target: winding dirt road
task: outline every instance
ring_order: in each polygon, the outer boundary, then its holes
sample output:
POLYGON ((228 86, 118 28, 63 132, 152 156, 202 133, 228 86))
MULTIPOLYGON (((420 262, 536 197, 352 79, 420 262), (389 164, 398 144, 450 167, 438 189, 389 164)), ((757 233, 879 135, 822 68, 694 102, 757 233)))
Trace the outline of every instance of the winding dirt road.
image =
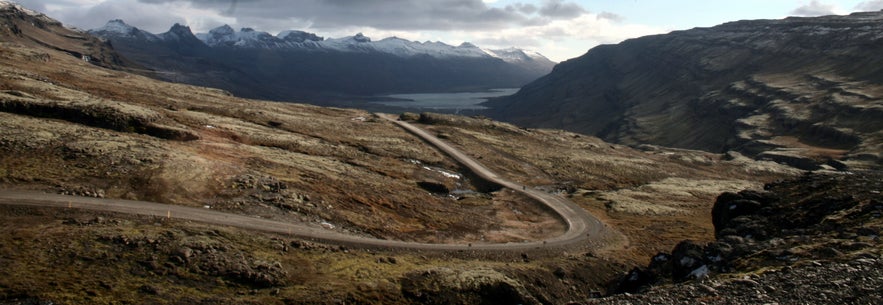
POLYGON ((556 214, 567 225, 567 230, 561 235, 537 241, 514 243, 483 244, 479 243, 465 244, 436 244, 386 240, 350 235, 296 223, 289 223, 204 209, 155 203, 151 202, 69 196, 29 191, 0 191, 0 204, 25 206, 84 209, 180 219, 253 230, 290 235, 312 240, 344 244, 362 247, 452 251, 469 250, 511 251, 544 248, 555 248, 583 244, 596 244, 609 233, 609 229, 597 219, 565 198, 521 186, 498 176, 472 158, 418 127, 385 114, 377 114, 424 140, 450 156, 481 177, 489 181, 525 194, 544 205, 556 214))

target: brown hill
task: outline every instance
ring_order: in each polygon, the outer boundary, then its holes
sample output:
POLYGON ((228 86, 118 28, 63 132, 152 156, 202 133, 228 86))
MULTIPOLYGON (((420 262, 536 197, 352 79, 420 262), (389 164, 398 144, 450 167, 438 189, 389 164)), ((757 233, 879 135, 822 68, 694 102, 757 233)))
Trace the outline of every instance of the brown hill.
POLYGON ((551 74, 528 85, 515 95, 491 102, 493 117, 527 126, 558 128, 599 136, 608 141, 632 145, 645 143, 718 152, 734 151, 784 162, 813 170, 830 159, 843 160, 853 167, 880 166, 883 146, 883 59, 879 55, 883 50, 883 11, 839 16, 732 22, 709 28, 701 28, 633 39, 614 45, 599 46, 580 57, 559 64, 551 74))
POLYGON ((90 63, 108 68, 137 67, 136 65, 126 60, 116 53, 110 45, 93 36, 83 32, 66 28, 59 22, 41 13, 29 10, 14 4, 0 3, 0 36, 3 42, 15 42, 26 46, 47 48, 56 50, 90 63))
MULTIPOLYGON (((678 240, 712 241, 715 233, 710 216, 713 200, 721 192, 760 188, 763 182, 793 175, 797 171, 776 164, 695 151, 655 147, 641 151, 560 130, 533 130, 480 118, 426 114, 420 117, 420 126, 442 137, 510 181, 568 198, 623 234, 620 238, 553 251, 497 252, 429 252, 341 247, 284 235, 275 235, 166 218, 84 211, 76 208, 52 209, 0 204, 0 304, 104 304, 127 303, 172 304, 319 304, 359 303, 454 304, 494 303, 503 300, 528 303, 562 303, 594 297, 613 278, 657 252, 670 250, 678 240)), ((142 76, 90 64, 64 50, 89 50, 91 38, 67 40, 62 29, 19 26, 20 32, 0 39, 0 190, 33 190, 82 196, 146 200, 302 224, 339 233, 433 243, 446 242, 477 243, 537 240, 560 231, 562 226, 530 201, 506 190, 485 192, 453 174, 464 171, 455 162, 391 123, 364 111, 240 99, 219 90, 161 82, 142 76), (40 41, 56 41, 63 46, 48 46, 23 37, 42 37, 40 41)), ((35 14, 12 13, 23 18, 36 18, 35 14)))

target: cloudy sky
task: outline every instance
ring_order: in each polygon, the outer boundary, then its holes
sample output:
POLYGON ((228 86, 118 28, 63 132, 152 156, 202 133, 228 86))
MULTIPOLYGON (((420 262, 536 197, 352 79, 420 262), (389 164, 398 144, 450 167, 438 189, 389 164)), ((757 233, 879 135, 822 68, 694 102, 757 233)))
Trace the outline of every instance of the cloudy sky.
POLYGON ((556 62, 581 55, 598 44, 615 43, 630 38, 688 28, 710 26, 733 20, 781 18, 787 16, 811 16, 883 9, 883 0, 561 0, 16 0, 22 5, 46 13, 70 26, 88 29, 99 27, 108 20, 119 18, 132 25, 154 33, 165 32, 174 22, 188 25, 196 32, 205 32, 220 25, 229 24, 235 28, 250 27, 275 34, 288 29, 305 30, 326 37, 344 37, 360 32, 375 39, 393 36, 420 41, 441 41, 455 45, 468 41, 483 47, 500 48, 513 46, 540 52, 556 62))

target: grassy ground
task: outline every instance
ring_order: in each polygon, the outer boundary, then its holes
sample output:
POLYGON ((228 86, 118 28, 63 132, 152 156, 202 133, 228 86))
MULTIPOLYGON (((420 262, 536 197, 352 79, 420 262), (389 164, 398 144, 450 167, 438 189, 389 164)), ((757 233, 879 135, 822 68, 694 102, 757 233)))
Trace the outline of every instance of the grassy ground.
MULTIPOLYGON (((539 302, 557 303, 587 298, 605 289, 608 280, 657 251, 668 251, 679 239, 711 239, 710 207, 716 192, 760 186, 762 182, 794 173, 777 165, 697 152, 657 148, 640 150, 605 143, 595 138, 554 130, 529 130, 476 118, 438 116, 424 121, 424 125, 513 181, 567 196, 624 234, 624 239, 603 249, 580 246, 554 253, 506 253, 502 254, 391 252, 316 244, 284 237, 161 219, 61 210, 0 207, 0 300, 28 299, 51 300, 54 304, 307 303, 418 303, 444 299, 443 290, 460 295, 528 294, 539 302)), ((518 241, 560 232, 563 228, 542 210, 508 191, 457 197, 433 193, 419 185, 426 182, 452 189, 475 189, 468 180, 453 178, 438 171, 460 172, 457 164, 406 132, 363 111, 237 99, 220 90, 165 83, 132 74, 95 67, 62 52, 32 48, 5 42, 0 49, 0 188, 33 189, 77 195, 145 200, 200 207, 322 226, 329 223, 335 230, 384 238, 431 242, 462 241, 518 241)))

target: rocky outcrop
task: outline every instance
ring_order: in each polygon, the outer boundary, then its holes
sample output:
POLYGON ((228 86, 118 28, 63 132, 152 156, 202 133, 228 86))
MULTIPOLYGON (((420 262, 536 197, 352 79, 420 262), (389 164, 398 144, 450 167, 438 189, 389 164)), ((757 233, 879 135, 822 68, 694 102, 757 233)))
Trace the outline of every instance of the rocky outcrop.
POLYGON ((700 28, 628 40, 617 45, 600 45, 581 57, 558 64, 552 73, 524 87, 515 95, 488 102, 491 117, 531 127, 560 128, 598 136, 612 142, 633 145, 649 143, 664 146, 697 149, 715 152, 737 151, 747 155, 789 163, 805 169, 816 169, 831 159, 849 160, 854 167, 878 166, 881 160, 883 109, 883 59, 875 55, 883 51, 883 11, 839 16, 732 22, 709 28, 700 28))
POLYGON ((430 270, 413 272, 404 276, 401 283, 403 296, 421 304, 540 304, 537 300, 530 295, 522 284, 517 281, 491 269, 461 270, 446 268, 441 268, 430 270))
POLYGON ((110 129, 123 132, 133 132, 170 140, 189 141, 200 139, 196 133, 183 127, 170 126, 161 122, 162 115, 153 110, 133 105, 103 100, 79 101, 67 101, 35 99, 16 91, 0 91, 0 111, 38 117, 58 119, 89 126, 110 129))
POLYGON ((870 256, 850 259, 843 262, 812 261, 804 265, 791 266, 758 274, 753 274, 732 278, 710 279, 670 286, 656 287, 642 294, 622 294, 606 298, 588 300, 585 304, 606 304, 610 305, 627 304, 725 304, 732 305, 755 304, 880 304, 883 300, 883 296, 877 292, 883 283, 883 258, 870 256))
POLYGON ((717 240, 706 244, 686 240, 678 244, 671 253, 661 253, 653 257, 647 268, 636 268, 622 278, 612 291, 618 293, 643 291, 649 284, 669 281, 678 282, 707 278, 712 274, 792 266, 815 260, 847 261, 862 256, 879 257, 882 244, 880 236, 883 231, 883 202, 880 198, 883 182, 879 173, 861 173, 845 175, 806 175, 798 179, 768 184, 764 192, 748 191, 721 194, 717 199, 711 212, 717 240))

